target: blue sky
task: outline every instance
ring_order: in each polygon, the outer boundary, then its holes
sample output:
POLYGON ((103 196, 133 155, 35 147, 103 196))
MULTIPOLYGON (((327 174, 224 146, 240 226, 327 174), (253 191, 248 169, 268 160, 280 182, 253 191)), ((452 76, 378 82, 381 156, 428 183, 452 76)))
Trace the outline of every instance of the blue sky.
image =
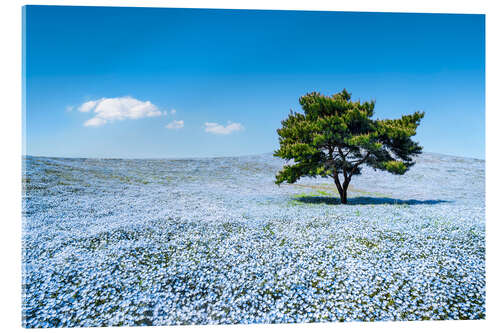
POLYGON ((135 8, 27 6, 25 10, 26 82, 26 147, 24 153, 41 156, 146 158, 228 156, 271 152, 278 148, 277 128, 291 109, 299 110, 298 98, 311 90, 330 95, 346 88, 356 100, 376 100, 375 118, 393 118, 419 110, 427 112, 415 138, 424 146, 424 151, 479 158, 484 158, 485 150, 485 66, 484 15, 405 14, 326 12, 208 10, 135 8))

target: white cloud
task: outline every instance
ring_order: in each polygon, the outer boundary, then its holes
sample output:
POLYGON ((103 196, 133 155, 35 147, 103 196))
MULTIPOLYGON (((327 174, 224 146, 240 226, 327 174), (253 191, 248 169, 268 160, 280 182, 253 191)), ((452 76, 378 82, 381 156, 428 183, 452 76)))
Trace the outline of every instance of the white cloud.
POLYGON ((175 115, 177 111, 174 109, 172 109, 171 112, 172 115, 175 115))
POLYGON ((81 112, 88 112, 93 111, 96 115, 84 123, 84 126, 100 126, 116 120, 133 119, 161 116, 162 113, 157 106, 148 101, 142 101, 126 96, 128 97, 108 98, 103 98, 83 103, 78 109, 81 112))
POLYGON ((88 112, 92 110, 102 99, 98 100, 92 101, 89 101, 84 103, 77 109, 81 112, 88 112))
POLYGON ((236 123, 228 122, 228 125, 224 126, 220 124, 212 122, 206 122, 205 125, 205 132, 215 134, 227 135, 233 132, 243 130, 244 128, 241 123, 236 123))
POLYGON ((95 127, 103 125, 107 122, 106 120, 98 117, 95 117, 88 120, 84 123, 84 126, 95 126, 95 127))
POLYGON ((181 120, 178 121, 175 120, 166 125, 166 128, 171 129, 180 129, 184 127, 184 122, 185 121, 181 120))

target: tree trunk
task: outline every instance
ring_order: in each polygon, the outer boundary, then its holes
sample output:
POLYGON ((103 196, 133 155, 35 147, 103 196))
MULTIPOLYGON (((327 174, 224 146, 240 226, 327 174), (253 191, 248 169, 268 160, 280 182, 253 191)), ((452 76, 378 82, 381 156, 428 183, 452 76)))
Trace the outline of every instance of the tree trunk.
POLYGON ((341 203, 343 204, 347 204, 347 188, 344 188, 340 193, 341 203))
POLYGON ((338 173, 334 171, 334 176, 333 176, 338 192, 340 196, 341 202, 343 204, 347 204, 347 189, 349 184, 350 178, 344 178, 343 186, 341 183, 338 176, 338 173))
POLYGON ((340 184, 335 184, 337 185, 337 189, 340 196, 341 203, 343 204, 347 204, 347 186, 341 187, 343 186, 339 183, 340 184))
POLYGON ((351 178, 345 178, 342 188, 341 203, 343 204, 347 204, 347 190, 349 185, 350 179, 351 178))

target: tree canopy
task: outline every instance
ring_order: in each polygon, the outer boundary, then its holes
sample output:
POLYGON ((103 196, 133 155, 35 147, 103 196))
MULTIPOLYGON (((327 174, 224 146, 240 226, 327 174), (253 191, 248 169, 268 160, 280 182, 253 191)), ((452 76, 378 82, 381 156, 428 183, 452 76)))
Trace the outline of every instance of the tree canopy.
POLYGON ((278 131, 280 148, 273 154, 293 163, 286 164, 276 176, 276 183, 293 183, 304 176, 333 178, 340 196, 342 203, 347 203, 347 189, 352 177, 361 173, 362 164, 366 164, 376 170, 381 170, 400 175, 405 173, 414 163, 413 158, 422 152, 422 147, 410 138, 416 135, 416 130, 424 116, 424 112, 418 112, 395 119, 372 119, 374 112, 375 102, 351 101, 351 94, 345 90, 329 97, 313 91, 299 98, 299 102, 304 113, 291 111, 288 117, 282 121, 282 126, 278 131))

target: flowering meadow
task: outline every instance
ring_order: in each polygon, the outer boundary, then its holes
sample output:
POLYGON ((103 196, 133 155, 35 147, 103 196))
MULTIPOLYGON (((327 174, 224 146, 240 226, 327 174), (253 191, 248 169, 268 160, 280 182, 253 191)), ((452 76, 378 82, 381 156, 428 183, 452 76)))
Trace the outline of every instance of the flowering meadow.
POLYGON ((23 159, 23 326, 28 327, 55 327, 259 323, 465 319, 485 319, 485 181, 483 160, 423 153, 413 168, 401 177, 364 168, 362 175, 352 179, 347 205, 340 205, 332 179, 303 179, 292 185, 274 185, 274 176, 284 163, 270 154, 243 157, 167 160, 45 158, 28 156, 23 159))

